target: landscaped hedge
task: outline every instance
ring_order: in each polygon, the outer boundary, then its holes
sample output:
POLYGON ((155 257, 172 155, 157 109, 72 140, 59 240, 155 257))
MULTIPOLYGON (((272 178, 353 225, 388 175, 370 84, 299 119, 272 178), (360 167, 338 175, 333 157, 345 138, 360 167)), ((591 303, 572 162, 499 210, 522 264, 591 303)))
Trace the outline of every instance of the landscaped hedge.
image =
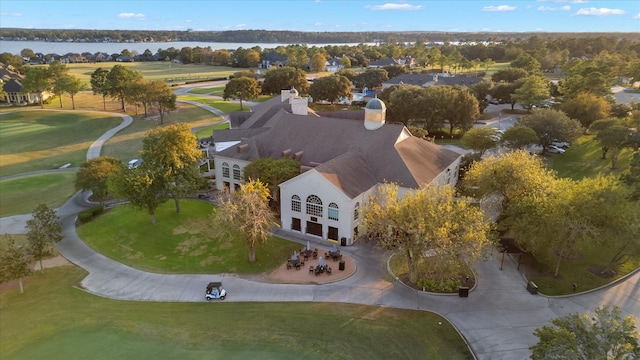
POLYGON ((100 214, 104 211, 104 206, 102 205, 96 205, 84 210, 79 213, 78 214, 78 220, 83 223, 89 222, 91 220, 96 216, 100 214))

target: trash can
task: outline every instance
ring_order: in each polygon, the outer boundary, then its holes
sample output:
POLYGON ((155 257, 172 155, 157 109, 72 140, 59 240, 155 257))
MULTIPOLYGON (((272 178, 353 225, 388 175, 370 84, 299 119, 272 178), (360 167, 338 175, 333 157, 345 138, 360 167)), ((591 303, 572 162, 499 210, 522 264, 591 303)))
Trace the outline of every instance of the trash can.
POLYGON ((341 246, 345 246, 347 245, 346 241, 347 241, 346 237, 342 237, 341 240, 341 246))
POLYGON ((469 293, 469 287, 459 287, 459 297, 468 297, 469 293))
POLYGON ((345 269, 345 262, 346 261, 343 260, 339 261, 339 269, 340 271, 344 271, 345 269))
POLYGON ((534 282, 530 281, 529 281, 527 285, 527 290, 532 294, 537 294, 538 292, 538 288, 536 284, 534 282))

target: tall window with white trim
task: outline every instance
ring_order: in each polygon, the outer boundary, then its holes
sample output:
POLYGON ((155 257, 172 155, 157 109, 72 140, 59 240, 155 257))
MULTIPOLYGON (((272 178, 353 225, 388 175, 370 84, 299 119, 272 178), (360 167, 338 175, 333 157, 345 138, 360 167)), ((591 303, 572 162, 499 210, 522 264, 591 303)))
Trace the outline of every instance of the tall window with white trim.
POLYGON ((332 202, 328 206, 328 218, 331 220, 339 221, 339 209, 337 204, 332 202))
POLYGON ((309 215, 317 217, 322 217, 323 212, 322 203, 321 199, 317 196, 315 195, 311 195, 307 197, 306 202, 306 213, 309 215))
POLYGON ((301 200, 299 196, 297 195, 293 195, 292 198, 291 203, 291 207, 292 211, 299 212, 301 212, 301 200))
POLYGON ((226 178, 229 178, 230 176, 230 171, 229 164, 225 162, 222 165, 222 176, 226 178))

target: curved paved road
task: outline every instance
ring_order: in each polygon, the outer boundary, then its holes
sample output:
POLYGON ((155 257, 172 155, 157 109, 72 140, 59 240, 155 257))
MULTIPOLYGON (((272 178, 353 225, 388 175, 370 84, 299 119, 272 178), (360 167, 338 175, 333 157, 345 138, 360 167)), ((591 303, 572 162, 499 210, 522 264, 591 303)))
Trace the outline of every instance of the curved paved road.
MULTIPOLYGON (((334 283, 314 285, 271 284, 247 280, 233 275, 222 274, 210 275, 162 275, 137 270, 114 261, 90 249, 78 236, 75 229, 75 217, 78 212, 88 206, 84 193, 78 193, 57 210, 63 226, 64 239, 56 246, 64 257, 90 272, 80 285, 90 293, 115 299, 144 301, 195 302, 203 301, 203 289, 209 281, 223 281, 229 293, 228 301, 259 301, 263 302, 284 301, 302 301, 341 302, 433 311, 446 317, 465 337, 478 359, 525 359, 531 354, 527 348, 537 342, 532 331, 538 327, 549 324, 551 319, 572 313, 590 311, 605 304, 621 306, 625 315, 634 315, 640 319, 640 271, 636 271, 624 280, 610 286, 584 294, 552 298, 529 294, 525 289, 525 282, 512 261, 505 261, 502 271, 498 254, 477 267, 478 285, 468 298, 432 295, 418 292, 390 279, 383 256, 365 244, 342 249, 358 263, 358 270, 352 277, 334 283)), ((303 243, 304 238, 291 239, 303 243)))

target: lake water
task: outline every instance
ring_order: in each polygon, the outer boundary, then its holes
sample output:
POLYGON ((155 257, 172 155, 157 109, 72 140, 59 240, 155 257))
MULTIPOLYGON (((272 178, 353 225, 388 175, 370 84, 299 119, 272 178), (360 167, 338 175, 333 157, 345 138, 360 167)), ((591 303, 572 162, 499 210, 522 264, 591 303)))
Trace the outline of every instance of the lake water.
MULTIPOLYGON (((199 47, 204 48, 208 46, 215 50, 224 49, 251 48, 255 46, 259 46, 263 49, 268 48, 275 48, 279 46, 286 46, 291 44, 263 43, 226 43, 204 42, 156 42, 124 43, 96 43, 62 42, 26 41, 8 41, 0 40, 0 53, 8 52, 14 54, 19 54, 23 49, 28 48, 32 50, 36 53, 50 54, 51 53, 62 55, 69 53, 78 53, 89 52, 93 54, 97 52, 104 52, 109 54, 118 53, 125 49, 132 51, 136 51, 141 54, 148 48, 154 54, 160 49, 166 49, 173 47, 179 50, 184 47, 199 47)), ((336 44, 307 44, 308 47, 316 46, 321 47, 328 45, 338 45, 336 44)), ((354 46, 358 44, 352 43, 342 45, 354 46)))

